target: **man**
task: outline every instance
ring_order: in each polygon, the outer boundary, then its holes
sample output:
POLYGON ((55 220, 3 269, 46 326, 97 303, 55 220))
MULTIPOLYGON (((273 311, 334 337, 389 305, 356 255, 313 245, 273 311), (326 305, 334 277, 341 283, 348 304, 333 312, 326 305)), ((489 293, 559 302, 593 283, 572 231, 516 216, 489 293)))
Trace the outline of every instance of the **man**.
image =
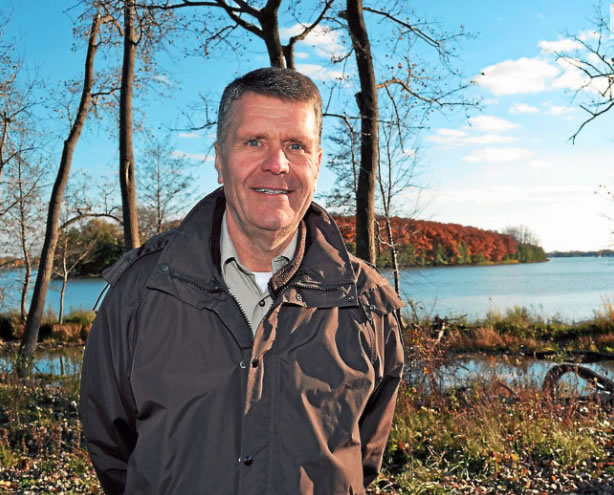
POLYGON ((126 255, 104 275, 111 285, 86 343, 81 386, 81 416, 91 458, 106 493, 149 494, 315 494, 322 495, 361 494, 378 473, 392 419, 397 388, 403 369, 402 343, 395 312, 402 304, 384 278, 364 263, 349 255, 334 220, 312 200, 321 160, 321 97, 312 81, 295 71, 267 68, 253 71, 231 83, 224 91, 219 111, 215 167, 222 187, 198 203, 176 231, 165 233, 126 255))

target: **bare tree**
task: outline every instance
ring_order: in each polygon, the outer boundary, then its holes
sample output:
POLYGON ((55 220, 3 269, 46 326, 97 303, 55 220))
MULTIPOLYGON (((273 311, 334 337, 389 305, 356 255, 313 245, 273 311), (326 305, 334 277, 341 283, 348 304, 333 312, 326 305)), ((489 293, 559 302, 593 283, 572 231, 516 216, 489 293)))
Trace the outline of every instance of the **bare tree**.
POLYGON ((327 168, 338 178, 329 192, 319 193, 318 197, 323 199, 329 209, 338 214, 355 216, 356 206, 356 194, 358 181, 359 165, 360 133, 350 118, 340 115, 343 122, 336 127, 336 132, 327 138, 332 146, 331 151, 328 155, 327 168))
POLYGON ((92 99, 92 90, 94 83, 94 63, 96 52, 98 48, 98 38, 101 26, 108 19, 96 14, 92 21, 89 36, 81 98, 77 112, 69 134, 64 143, 62 155, 50 198, 44 242, 31 304, 29 310, 16 368, 18 375, 23 376, 30 371, 39 331, 49 283, 52 273, 54 256, 58 238, 58 226, 64 191, 70 172, 74 151, 84 126, 85 122, 92 99))
MULTIPOLYGON (((169 0, 162 1, 158 0, 145 3, 146 8, 171 10, 189 7, 214 7, 222 9, 234 24, 217 26, 207 40, 207 45, 210 41, 222 39, 238 27, 258 37, 265 43, 271 66, 291 69, 295 69, 294 52, 296 44, 304 39, 322 22, 335 0, 322 0, 316 10, 317 14, 314 20, 307 23, 301 23, 301 28, 298 33, 290 37, 286 45, 282 44, 279 31, 279 10, 282 0, 267 0, 261 8, 256 7, 254 2, 250 2, 243 0, 237 0, 230 2, 223 0, 202 1, 182 0, 173 1, 169 0)), ((296 9, 297 2, 293 5, 296 9)))
MULTIPOLYGON (((379 196, 386 229, 386 240, 378 233, 377 238, 378 244, 383 244, 390 249, 395 291, 401 297, 400 280, 397 247, 393 232, 391 220, 395 209, 395 201, 398 196, 403 193, 407 195, 411 189, 421 190, 416 183, 417 168, 418 146, 411 148, 407 147, 408 136, 404 135, 402 127, 398 125, 392 125, 380 124, 382 140, 380 149, 377 180, 380 192, 379 196)), ((406 215, 413 217, 417 214, 420 194, 415 199, 413 211, 406 211, 406 215)), ((406 208, 410 202, 406 198, 405 204, 406 208)))
POLYGON ((594 7, 595 14, 592 20, 592 29, 573 36, 573 42, 574 48, 568 51, 556 53, 558 60, 571 69, 579 72, 581 82, 574 94, 574 99, 578 101, 579 107, 588 115, 570 138, 573 144, 585 127, 594 120, 610 111, 614 106, 614 58, 612 58, 612 49, 614 45, 610 32, 610 21, 599 4, 594 7))
POLYGON ((138 247, 140 243, 138 225, 138 215, 136 205, 135 167, 133 149, 133 135, 132 106, 137 44, 135 24, 135 3, 131 0, 125 0, 123 7, 124 24, 123 39, 123 56, 119 114, 119 173, 122 198, 123 224, 126 250, 138 247))
POLYGON ((446 84, 451 79, 459 79, 460 74, 452 68, 449 62, 451 57, 450 42, 465 35, 462 27, 458 33, 435 35, 427 33, 425 28, 428 24, 421 22, 411 23, 405 16, 408 7, 402 2, 388 2, 384 8, 363 7, 362 0, 347 0, 347 9, 340 14, 346 21, 356 59, 360 88, 356 95, 361 121, 361 146, 360 169, 356 195, 356 221, 357 255, 371 263, 375 261, 376 252, 374 223, 375 219, 375 194, 379 156, 378 129, 382 107, 377 90, 385 90, 390 98, 391 116, 387 122, 400 127, 422 127, 425 119, 432 111, 452 107, 472 108, 478 102, 466 100, 462 94, 469 84, 465 82, 452 85, 446 84), (384 58, 400 61, 393 63, 373 59, 364 12, 368 12, 390 25, 389 31, 393 35, 384 58), (439 76, 423 62, 409 56, 415 40, 426 43, 434 52, 433 57, 444 70, 444 75, 439 76), (401 92, 393 97, 390 91, 393 86, 401 92), (379 76, 381 80, 377 83, 376 62, 380 66, 379 76), (408 40, 407 45, 399 44, 403 39, 408 40))
POLYGON ((146 238, 161 233, 165 224, 170 220, 179 215, 191 201, 195 193, 194 186, 195 180, 188 169, 191 164, 183 157, 174 155, 169 135, 159 141, 153 135, 149 137, 147 147, 142 154, 140 160, 141 165, 138 184, 139 188, 140 205, 145 211, 149 221, 141 221, 141 230, 146 238))
POLYGON ((56 251, 55 267, 54 271, 57 276, 61 278, 62 282, 59 305, 58 322, 63 324, 65 294, 70 275, 79 264, 86 259, 93 249, 95 245, 94 240, 84 240, 74 228, 72 229, 65 229, 60 232, 58 244, 60 249, 56 251))
MULTIPOLYGON (((9 165, 34 149, 31 143, 35 140, 23 139, 27 134, 32 138, 33 128, 31 119, 31 112, 36 103, 33 92, 38 85, 38 81, 23 82, 22 73, 22 62, 15 54, 15 42, 5 39, 5 28, 10 20, 0 17, 0 172, 0 218, 17 203, 4 201, 4 192, 1 186, 4 173, 9 165)), ((13 194, 13 200, 17 199, 13 194)))
POLYGON ((21 320, 26 320, 28 297, 33 266, 32 251, 36 248, 41 228, 44 223, 44 219, 42 195, 44 170, 39 164, 28 162, 25 155, 20 155, 9 169, 7 173, 7 199, 16 206, 7 211, 2 223, 2 231, 6 237, 16 243, 24 263, 20 307, 21 320))
POLYGON ((378 159, 378 99, 375 73, 368 34, 363 14, 362 0, 347 0, 346 16, 348 24, 348 29, 355 55, 360 83, 360 91, 356 93, 356 99, 361 118, 361 139, 360 166, 356 194, 356 255, 372 264, 376 264, 375 227, 375 194, 378 159))
POLYGON ((501 233, 509 235, 519 244, 524 244, 539 245, 539 239, 535 232, 528 227, 524 225, 519 225, 515 226, 509 226, 504 228, 501 233))

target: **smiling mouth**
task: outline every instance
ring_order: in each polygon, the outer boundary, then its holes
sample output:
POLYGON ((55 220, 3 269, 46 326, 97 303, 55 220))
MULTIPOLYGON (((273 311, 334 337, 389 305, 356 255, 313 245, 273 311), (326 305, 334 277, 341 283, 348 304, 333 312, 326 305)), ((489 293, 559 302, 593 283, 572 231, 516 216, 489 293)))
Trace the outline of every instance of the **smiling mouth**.
POLYGON ((256 188, 254 189, 257 193, 258 192, 271 195, 276 195, 287 194, 290 192, 287 190, 272 189, 264 188, 256 188))

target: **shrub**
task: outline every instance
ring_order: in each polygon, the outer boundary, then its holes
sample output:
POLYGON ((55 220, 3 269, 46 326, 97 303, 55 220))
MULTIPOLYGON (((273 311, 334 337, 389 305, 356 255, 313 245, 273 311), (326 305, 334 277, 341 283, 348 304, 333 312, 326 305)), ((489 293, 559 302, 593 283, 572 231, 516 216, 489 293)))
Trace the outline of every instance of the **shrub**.
POLYGON ((20 316, 18 312, 14 311, 13 312, 5 313, 0 315, 0 338, 3 340, 14 340, 20 337, 23 333, 23 324, 20 316))

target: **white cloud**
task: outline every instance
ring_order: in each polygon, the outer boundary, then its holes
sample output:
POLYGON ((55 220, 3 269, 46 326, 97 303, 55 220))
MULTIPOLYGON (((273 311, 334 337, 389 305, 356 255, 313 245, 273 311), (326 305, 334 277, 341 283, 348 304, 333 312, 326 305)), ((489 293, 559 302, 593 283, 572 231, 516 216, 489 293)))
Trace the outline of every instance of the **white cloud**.
POLYGON ((202 135, 198 132, 194 131, 195 132, 180 132, 178 133, 178 137, 184 139, 200 139, 202 135))
POLYGON ((471 163, 502 163, 520 161, 525 161, 530 158, 533 154, 531 151, 525 148, 515 147, 487 147, 473 151, 471 154, 464 156, 463 161, 471 163))
MULTIPOLYGON (((345 50, 340 40, 340 32, 333 30, 326 26, 318 25, 299 43, 305 43, 314 47, 318 55, 326 57, 339 56, 343 54, 345 50)), ((303 32, 305 25, 301 24, 294 24, 293 26, 279 29, 279 33, 282 40, 287 41, 290 37, 295 36, 303 32)))
POLYGON ((317 64, 296 64, 296 70, 312 78, 312 79, 324 81, 331 80, 343 80, 344 78, 343 72, 340 71, 327 69, 327 68, 317 64))
POLYGON ((309 54, 304 52, 296 52, 294 55, 295 58, 298 59, 305 59, 309 58, 309 54))
POLYGON ((559 116, 571 113, 576 111, 576 108, 571 106, 561 106, 548 103, 544 104, 547 109, 547 113, 551 115, 559 116))
POLYGON ((552 87, 556 89, 584 90, 590 92, 598 92, 603 94, 608 90, 610 83, 607 77, 589 78, 577 67, 583 65, 579 62, 572 58, 560 58, 557 62, 563 70, 562 74, 552 82, 552 87))
MULTIPOLYGON (((436 134, 428 137, 427 140, 440 144, 455 146, 460 146, 474 144, 483 145, 487 144, 508 143, 515 141, 515 138, 508 136, 503 136, 493 133, 487 133, 476 135, 470 135, 467 131, 444 128, 436 129, 436 134)), ((485 124, 478 121, 478 126, 475 127, 479 130, 485 130, 485 124), (479 129, 481 125, 483 129, 479 129)))
POLYGON ((557 62, 564 72, 552 82, 552 87, 558 89, 568 89, 577 90, 591 83, 582 72, 577 67, 574 59, 568 58, 560 58, 557 62))
POLYGON ((595 40, 600 38, 600 36, 599 32, 592 30, 587 30, 580 32, 578 35, 578 39, 582 41, 588 41, 593 39, 595 40))
POLYGON ((481 135, 468 137, 464 142, 467 144, 479 144, 481 145, 488 144, 507 143, 514 142, 516 139, 510 136, 503 136, 495 134, 483 134, 481 135))
POLYGON ((568 38, 564 38, 556 41, 547 41, 543 40, 538 43, 538 45, 542 52, 549 53, 557 53, 568 52, 582 48, 582 44, 576 40, 568 38))
POLYGON ((488 132, 504 132, 512 129, 518 127, 518 125, 508 120, 502 118, 484 115, 479 115, 468 119, 469 125, 476 130, 488 132))
POLYGON ((465 137, 467 134, 465 131, 446 128, 441 128, 436 131, 439 138, 443 140, 450 139, 456 139, 465 137))
POLYGON ((558 75, 560 71, 557 67, 547 61, 540 58, 523 58, 515 60, 509 60, 484 68, 481 74, 474 79, 475 83, 480 85, 486 88, 496 95, 505 95, 529 93, 537 93, 547 89, 550 81, 558 75))
POLYGON ((552 167, 552 163, 546 160, 542 159, 534 159, 529 162, 530 166, 537 169, 545 169, 550 168, 552 167))
POLYGON ((166 75, 160 74, 156 74, 158 75, 154 75, 153 78, 154 80, 162 83, 168 86, 171 86, 172 84, 171 82, 166 75))
POLYGON ((513 114, 517 114, 538 113, 539 109, 536 107, 527 104, 521 103, 516 103, 510 107, 509 112, 513 114))
POLYGON ((170 155, 175 158, 199 161, 202 162, 209 162, 213 161, 213 157, 211 154, 199 153, 190 153, 179 150, 173 150, 170 155))

